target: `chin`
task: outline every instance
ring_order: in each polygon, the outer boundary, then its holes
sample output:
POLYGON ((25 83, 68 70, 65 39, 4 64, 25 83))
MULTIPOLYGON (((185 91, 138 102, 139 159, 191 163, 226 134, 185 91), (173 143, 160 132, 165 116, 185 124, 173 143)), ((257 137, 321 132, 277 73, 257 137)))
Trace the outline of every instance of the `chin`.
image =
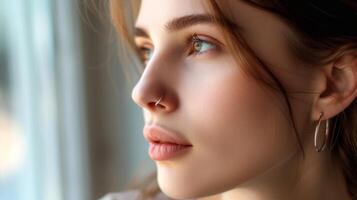
POLYGON ((197 196, 193 194, 188 190, 186 190, 186 187, 181 187, 172 182, 168 183, 159 179, 158 180, 158 184, 162 192, 166 195, 171 198, 180 200, 181 199, 188 199, 195 198, 192 196, 197 196))
POLYGON ((169 180, 161 179, 158 176, 158 184, 162 192, 166 195, 171 198, 180 200, 187 199, 194 199, 206 197, 220 193, 222 191, 216 191, 217 188, 205 188, 203 184, 196 185, 190 181, 185 180, 185 183, 177 183, 173 180, 169 180))

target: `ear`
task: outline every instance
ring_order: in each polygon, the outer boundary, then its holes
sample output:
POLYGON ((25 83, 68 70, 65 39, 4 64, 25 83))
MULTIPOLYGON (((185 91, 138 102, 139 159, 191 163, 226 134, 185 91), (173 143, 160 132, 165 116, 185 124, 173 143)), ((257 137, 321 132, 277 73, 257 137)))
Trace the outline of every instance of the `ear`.
POLYGON ((357 95, 357 51, 353 51, 343 55, 337 59, 330 65, 326 68, 324 76, 324 88, 319 94, 314 105, 312 114, 312 118, 314 121, 318 120, 321 112, 325 113, 324 114, 321 120, 325 120, 333 117, 337 115, 350 105, 355 99, 357 95))

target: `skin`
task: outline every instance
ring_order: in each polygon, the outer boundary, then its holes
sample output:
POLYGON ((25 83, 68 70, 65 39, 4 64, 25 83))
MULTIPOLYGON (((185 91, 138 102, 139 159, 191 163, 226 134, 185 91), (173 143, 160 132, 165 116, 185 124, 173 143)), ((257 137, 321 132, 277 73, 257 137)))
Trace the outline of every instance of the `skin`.
MULTIPOLYGON (((155 161, 158 172, 158 182, 161 189, 166 195, 177 199, 230 200, 328 199, 352 199, 348 196, 341 171, 331 160, 331 156, 328 151, 317 153, 314 148, 313 141, 315 127, 321 112, 324 113, 322 120, 330 119, 346 108, 357 96, 357 59, 355 54, 347 54, 325 66, 319 67, 310 66, 295 58, 289 50, 287 41, 285 36, 296 37, 295 33, 280 19, 272 14, 258 9, 240 1, 233 0, 221 5, 223 10, 228 13, 230 8, 235 11, 232 15, 236 23, 243 28, 242 36, 258 57, 265 62, 288 90, 297 126, 305 153, 304 159, 288 119, 287 111, 281 95, 265 87, 242 71, 242 64, 236 63, 217 25, 204 23, 173 31, 164 30, 165 24, 172 19, 192 14, 204 14, 208 12, 204 4, 204 0, 143 0, 135 26, 147 32, 147 36, 138 36, 134 39, 139 47, 149 48, 151 54, 144 71, 132 92, 132 98, 144 111, 146 124, 158 124, 176 132, 191 143, 194 147, 188 152, 171 160, 155 161), (218 49, 205 43, 205 51, 197 55, 187 54, 187 48, 193 46, 185 41, 194 33, 203 40, 207 40, 219 46, 218 49), (164 94, 159 106, 152 105, 164 94), (310 93, 300 93, 306 90, 310 93)), ((323 136, 324 125, 320 132, 323 136)))

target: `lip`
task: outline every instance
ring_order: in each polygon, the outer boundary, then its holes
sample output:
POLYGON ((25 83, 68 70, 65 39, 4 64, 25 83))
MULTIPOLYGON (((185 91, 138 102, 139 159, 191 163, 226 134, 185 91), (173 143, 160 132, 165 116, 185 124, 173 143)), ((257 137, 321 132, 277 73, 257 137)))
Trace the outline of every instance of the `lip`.
POLYGON ((189 142, 184 139, 179 137, 178 134, 168 130, 158 125, 146 125, 143 131, 145 139, 149 142, 154 144, 161 143, 176 144, 184 146, 193 146, 189 142))
POLYGON ((168 130, 160 126, 156 125, 146 125, 143 131, 145 139, 148 140, 150 146, 149 147, 148 152, 151 159, 158 161, 166 160, 171 159, 185 152, 193 146, 187 141, 179 137, 178 134, 168 130))
POLYGON ((191 149, 192 146, 183 145, 167 143, 152 143, 150 142, 149 150, 148 152, 151 159, 158 161, 168 160, 183 154, 188 150, 191 149))

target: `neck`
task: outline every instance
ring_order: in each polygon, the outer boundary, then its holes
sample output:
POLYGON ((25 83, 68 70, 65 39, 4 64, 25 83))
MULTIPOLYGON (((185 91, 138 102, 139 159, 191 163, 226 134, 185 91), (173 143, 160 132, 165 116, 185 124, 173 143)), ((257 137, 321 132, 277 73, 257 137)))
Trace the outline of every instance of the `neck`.
POLYGON ((306 152, 305 158, 303 159, 300 153, 293 154, 290 158, 279 165, 267 171, 263 174, 245 183, 241 184, 237 187, 223 193, 217 195, 199 199, 200 200, 275 200, 284 200, 288 199, 293 200, 315 200, 317 199, 332 200, 338 199, 343 200, 351 200, 347 192, 346 185, 341 170, 330 160, 331 156, 328 150, 318 153, 314 151, 306 152))

